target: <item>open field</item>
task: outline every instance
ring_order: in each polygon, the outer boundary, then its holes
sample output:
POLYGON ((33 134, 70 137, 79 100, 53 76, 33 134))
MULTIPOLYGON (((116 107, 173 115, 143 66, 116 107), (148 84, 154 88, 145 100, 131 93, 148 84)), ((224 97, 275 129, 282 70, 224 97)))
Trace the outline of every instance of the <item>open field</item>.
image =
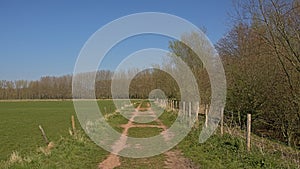
MULTIPOLYGON (((25 102, 0 102, 0 132, 1 136, 0 143, 1 145, 0 168, 97 168, 98 164, 106 159, 109 153, 96 145, 83 133, 79 126, 78 121, 76 121, 78 132, 76 136, 70 136, 69 131, 71 127, 71 115, 76 115, 71 101, 37 101, 31 102, 27 101, 25 102), (39 123, 42 125, 49 139, 54 142, 54 148, 48 152, 38 127, 39 123), (13 151, 18 152, 12 155, 13 151)), ((202 168, 298 168, 300 165, 294 162, 295 158, 291 159, 285 158, 279 150, 272 153, 253 144, 253 149, 250 154, 246 151, 244 139, 235 135, 226 134, 221 137, 218 132, 204 144, 199 144, 198 141, 199 134, 202 128, 203 117, 200 117, 200 122, 184 140, 170 151, 181 151, 183 157, 191 160, 195 166, 199 166, 202 168)), ((168 154, 162 154, 149 158, 135 159, 120 157, 120 161, 121 165, 116 168, 163 168, 169 158, 168 154)), ((114 112, 115 108, 111 100, 102 100, 97 102, 101 110, 107 115, 109 124, 120 133, 124 131, 121 126, 128 123, 128 119, 124 118, 121 114, 114 112)), ((151 127, 133 127, 128 130, 128 136, 143 138, 150 137, 159 134, 162 130, 161 128, 151 127)), ((159 117, 159 121, 155 121, 143 124, 146 125, 157 125, 162 122, 167 128, 171 126, 177 116, 176 112, 166 111, 159 117)), ((140 107, 142 113, 147 113, 148 102, 144 101, 134 100, 134 107, 140 107)), ((152 103, 152 111, 157 111, 161 109, 152 103)), ((133 125, 138 125, 143 123, 134 122, 133 125)), ((127 111, 125 107, 120 111, 127 111)), ((286 148, 283 145, 279 149, 286 148)))
POLYGON ((62 136, 66 136, 68 133, 68 129, 70 126, 70 117, 75 114, 72 102, 68 101, 62 101, 40 102, 34 101, 36 102, 0 102, 0 120, 1 118, 0 129, 1 136, 0 143, 2 145, 6 145, 0 147, 1 151, 0 158, 2 160, 8 157, 12 151, 18 151, 22 154, 35 149, 39 146, 43 146, 45 144, 38 127, 38 125, 42 125, 48 136, 50 140, 58 140, 62 136))
MULTIPOLYGON (((56 101, 35 101, 31 102, 27 101, 21 102, 22 101, 14 102, 16 101, 8 102, 0 102, 0 120, 1 118, 0 129, 1 136, 0 143, 2 145, 6 145, 0 147, 0 159, 2 160, 8 157, 12 151, 18 151, 22 154, 34 149, 45 144, 40 132, 38 125, 42 125, 46 133, 50 140, 58 140, 61 136, 65 136, 69 135, 69 128, 71 128, 71 115, 75 115, 75 113, 72 101, 56 101)), ((109 114, 115 110, 113 103, 111 100, 98 101, 101 112, 109 114)), ((78 120, 76 121, 78 128, 79 126, 78 120)))

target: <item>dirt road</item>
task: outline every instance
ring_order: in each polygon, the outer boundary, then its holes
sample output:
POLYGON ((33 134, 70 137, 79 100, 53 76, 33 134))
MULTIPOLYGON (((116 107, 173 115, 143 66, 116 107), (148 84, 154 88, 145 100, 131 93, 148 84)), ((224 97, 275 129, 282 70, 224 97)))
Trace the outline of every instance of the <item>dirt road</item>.
MULTIPOLYGON (((146 108, 145 112, 145 108, 141 108, 141 103, 135 110, 135 111, 131 113, 131 116, 127 124, 124 124, 120 126, 124 129, 123 130, 122 134, 118 141, 115 142, 112 147, 112 152, 105 160, 100 163, 98 167, 101 169, 112 169, 121 165, 120 159, 118 155, 115 154, 117 154, 125 148, 126 148, 126 144, 128 132, 129 129, 133 127, 143 128, 146 127, 153 127, 160 128, 164 131, 161 133, 163 136, 165 141, 169 141, 169 137, 166 133, 167 127, 163 124, 161 120, 158 119, 155 112, 151 109, 150 105, 146 108), (146 116, 151 117, 155 119, 156 124, 135 124, 133 120, 137 117, 147 117, 146 116)), ((179 150, 171 150, 169 151, 164 153, 166 159, 164 163, 166 165, 161 167, 163 168, 178 169, 189 169, 196 168, 189 159, 184 158, 179 150)), ((140 159, 135 159, 138 160, 140 159)))

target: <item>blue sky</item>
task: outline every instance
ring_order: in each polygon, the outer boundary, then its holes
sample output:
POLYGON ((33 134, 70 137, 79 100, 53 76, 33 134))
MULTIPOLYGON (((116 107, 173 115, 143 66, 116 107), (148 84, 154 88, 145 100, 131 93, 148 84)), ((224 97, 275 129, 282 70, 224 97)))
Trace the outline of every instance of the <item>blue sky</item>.
MULTIPOLYGON (((11 80, 26 79, 31 80, 38 79, 43 75, 58 76, 72 73, 75 65, 76 59, 82 47, 88 38, 96 31, 104 25, 122 16, 139 12, 160 12, 169 13, 184 18, 199 27, 205 27, 207 30, 207 36, 215 44, 228 30, 229 18, 228 14, 232 9, 232 4, 230 0, 196 0, 192 1, 162 0, 128 0, 118 1, 114 0, 98 1, 61 1, 57 0, 49 1, 32 1, 0 0, 0 79, 11 80)), ((137 50, 152 47, 167 49, 168 38, 151 35, 143 37, 136 37, 125 41, 113 49, 107 56, 106 60, 114 60, 115 63, 103 63, 101 68, 112 69, 123 59, 121 55, 125 56, 137 50)))

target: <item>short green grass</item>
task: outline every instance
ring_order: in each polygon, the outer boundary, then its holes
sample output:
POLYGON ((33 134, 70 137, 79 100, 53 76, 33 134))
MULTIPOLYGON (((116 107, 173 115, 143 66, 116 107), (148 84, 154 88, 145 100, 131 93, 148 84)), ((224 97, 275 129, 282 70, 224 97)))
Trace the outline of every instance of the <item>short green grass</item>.
POLYGON ((127 119, 123 116, 121 114, 117 114, 115 115, 110 117, 108 120, 109 125, 114 129, 120 133, 122 133, 123 129, 121 126, 123 124, 127 124, 128 120, 129 119, 127 119))
POLYGON ((148 124, 153 125, 157 125, 159 124, 155 121, 155 117, 150 116, 146 115, 142 115, 140 116, 136 116, 134 119, 134 124, 148 124))
POLYGON ((261 152, 257 147, 253 145, 251 152, 247 152, 245 145, 245 141, 241 138, 235 137, 228 134, 221 136, 216 134, 209 138, 206 142, 202 144, 198 143, 199 136, 200 130, 194 129, 177 147, 182 150, 185 156, 189 158, 194 162, 202 166, 201 168, 232 168, 236 169, 243 168, 247 169, 258 168, 267 168, 271 169, 276 168, 297 168, 297 165, 290 160, 282 159, 280 154, 272 154, 265 152, 261 152))
MULTIPOLYGON (((264 168, 270 169, 279 168, 298 168, 299 164, 296 163, 291 159, 282 158, 281 154, 278 150, 277 153, 270 153, 265 150, 263 151, 255 145, 252 145, 252 148, 250 152, 247 151, 245 139, 240 137, 231 135, 226 133, 222 136, 220 135, 218 130, 204 143, 199 143, 199 136, 202 130, 204 120, 196 124, 197 127, 192 128, 191 132, 176 146, 179 149, 183 152, 184 156, 192 160, 195 164, 200 166, 204 169, 208 169, 215 168, 222 169, 222 168, 226 169, 230 168, 235 169, 245 168, 243 169, 264 168)), ((170 114, 161 117, 164 122, 171 120, 172 121, 175 117, 172 118, 170 114)))
POLYGON ((129 137, 142 138, 146 138, 155 136, 160 134, 163 130, 161 128, 151 127, 145 127, 141 128, 135 127, 133 127, 128 130, 128 135, 129 137))
POLYGON ((18 151, 25 155, 28 151, 35 149, 39 146, 43 146, 45 144, 40 132, 37 125, 42 125, 47 135, 50 140, 58 140, 62 134, 64 136, 68 134, 68 128, 70 127, 71 119, 71 115, 75 114, 72 106, 72 102, 66 101, 60 101, 56 102, 0 102, 0 120, 1 118, 0 129, 1 136, 0 143, 0 160, 6 159, 12 151, 18 151))
POLYGON ((150 104, 149 100, 144 100, 141 102, 141 106, 139 107, 144 108, 148 108, 150 104))
MULTIPOLYGON (((243 168, 247 169, 258 168, 266 168, 270 169, 277 168, 299 168, 300 166, 299 161, 297 165, 297 163, 291 159, 282 158, 281 152, 277 149, 277 153, 270 153, 266 150, 263 151, 255 145, 252 145, 251 153, 247 151, 245 146, 246 144, 244 138, 227 134, 221 136, 218 131, 204 143, 202 144, 199 143, 199 136, 201 132, 204 120, 201 117, 199 123, 195 123, 197 127, 193 127, 190 133, 175 147, 183 152, 184 156, 192 160, 195 164, 201 166, 199 167, 205 169, 218 168, 223 169, 231 168, 236 169, 243 168)), ((177 117, 177 113, 169 111, 165 111, 159 118, 168 128, 173 124, 177 117)), ((159 108, 154 106, 153 109, 159 110, 159 108)), ((283 149, 286 147, 282 147, 283 149)))
POLYGON ((143 101, 144 100, 136 99, 132 99, 131 102, 134 108, 137 108, 143 101))
POLYGON ((137 122, 133 122, 133 124, 147 125, 161 125, 159 123, 155 121, 150 121, 152 122, 143 123, 137 122))
POLYGON ((45 147, 41 147, 31 151, 25 155, 23 153, 19 153, 18 156, 5 161, 0 161, 0 168, 25 169, 30 169, 34 168, 39 169, 66 169, 94 168, 96 169, 100 161, 105 159, 109 153, 104 150, 100 148, 87 138, 84 134, 77 130, 77 136, 70 136, 62 137, 54 143, 54 148, 52 148, 50 153, 45 152, 45 147), (12 160, 17 159, 19 160, 12 160))
MULTIPOLYGON (((139 159, 132 158, 120 157, 122 166, 116 167, 119 169, 145 169, 152 168, 154 169, 163 168, 165 165, 164 161, 166 160, 166 157, 162 154, 151 157, 145 158, 137 158, 139 159)), ((136 127, 131 127, 128 131, 128 135, 129 137, 142 138, 147 138, 155 136, 160 134, 163 130, 164 129, 153 127, 144 127, 140 128, 136 127)), ((147 116, 138 116, 133 120, 141 121, 150 120, 155 120, 152 118, 147 118, 147 116)), ((157 121, 152 121, 147 123, 143 123, 133 122, 133 124, 138 124, 155 125, 159 125, 157 121)), ((149 101, 138 102, 141 104, 141 108, 148 108, 148 105, 149 101)))
MULTIPOLYGON (((34 102, 0 102, 0 132, 1 136, 0 141, 0 168, 52 168, 97 168, 97 165, 106 158, 109 153, 94 144, 81 130, 77 121, 76 122, 78 130, 76 136, 70 136, 68 131, 71 125, 70 120, 71 115, 75 115, 73 105, 71 101, 36 101, 34 102), (45 144, 38 128, 39 123, 43 126, 49 138, 55 145, 50 154, 46 154, 44 151, 45 144), (13 151, 17 151, 20 155, 14 155, 12 159, 9 158, 13 151)), ((283 159, 280 151, 270 153, 267 151, 262 151, 253 144, 251 152, 247 152, 245 146, 245 142, 243 138, 225 134, 222 136, 215 134, 202 144, 198 143, 199 136, 201 129, 202 119, 199 126, 194 128, 175 148, 181 150, 184 155, 202 168, 265 168, 299 168, 299 164, 292 161, 292 159, 283 159)), ((120 157, 122 165, 117 168, 163 168, 165 159, 165 155, 160 155, 148 158, 135 159, 120 157)), ((162 130, 158 128, 151 128, 130 128, 128 132, 130 137, 144 138, 158 135, 162 130)), ((128 120, 118 113, 114 113, 113 115, 108 117, 108 123, 120 133, 123 131, 119 124, 126 124, 128 120)), ((171 112, 164 112, 159 118, 163 123, 169 127, 173 123, 178 114, 171 112)), ((107 114, 114 112, 115 108, 111 100, 102 100, 98 102, 101 110, 107 114)), ((143 102, 135 101, 135 107, 143 102)), ((151 109, 160 109, 155 106, 151 109)))
MULTIPOLYGON (((0 116, 3 121, 0 125, 0 132, 2 136, 0 140, 1 148, 0 168, 97 168, 97 165, 106 158, 109 153, 94 144, 82 131, 76 119, 76 125, 78 129, 76 137, 69 135, 69 130, 71 126, 71 116, 76 115, 71 101, 19 101, 15 102, 0 102, 0 116), (55 145, 50 154, 46 154, 42 151, 46 146, 38 128, 39 123, 42 125, 50 141, 53 141, 55 145), (13 151, 18 153, 19 162, 9 159, 13 151)), ((149 166, 162 166, 164 160, 162 155, 149 158, 141 159, 137 160, 128 158, 120 158, 123 162, 122 168, 149 168, 149 166)), ((129 121, 119 113, 114 113, 114 116, 108 116, 108 123, 116 130, 121 133, 124 129, 119 126, 125 124, 129 121)), ((128 133, 135 137, 144 137, 158 135, 162 130, 155 128, 145 128, 147 136, 144 131, 133 129, 128 133)), ((104 115, 112 113, 116 109, 112 100, 102 100, 97 102, 101 111, 104 115)), ((134 106, 136 107, 143 103, 141 100, 133 100, 134 106)))
MULTIPOLYGON (((50 141, 53 140, 58 140, 62 136, 67 136, 69 133, 69 129, 71 126, 71 116, 76 115, 74 110, 72 101, 19 101, 15 102, 0 102, 0 117, 1 121, 0 126, 0 132, 1 136, 0 141, 0 161, 8 158, 12 151, 17 151, 23 154, 35 149, 40 146, 44 146, 45 144, 40 131, 37 125, 42 125, 50 141)), ((102 100, 98 102, 101 111, 104 112, 105 109, 107 113, 112 113, 115 109, 111 100, 102 100)), ((78 121, 76 119, 76 126, 80 128, 78 121)))

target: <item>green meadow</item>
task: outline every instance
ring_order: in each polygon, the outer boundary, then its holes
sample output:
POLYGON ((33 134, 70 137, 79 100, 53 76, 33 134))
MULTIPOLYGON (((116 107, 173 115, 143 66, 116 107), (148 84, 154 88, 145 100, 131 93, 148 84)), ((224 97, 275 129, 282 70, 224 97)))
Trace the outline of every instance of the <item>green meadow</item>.
MULTIPOLYGON (((45 146, 45 142, 38 127, 40 124, 45 129, 46 134, 50 141, 56 140, 69 135, 69 130, 71 127, 71 117, 72 115, 76 116, 72 101, 17 101, 13 102, 0 102, 0 117, 1 121, 0 126, 0 132, 1 136, 0 143, 0 161, 8 158, 12 151, 17 151, 22 154, 26 154, 31 151, 41 146, 45 146)), ((111 100, 103 100, 98 102, 101 112, 104 112, 105 109, 107 113, 112 113, 115 109, 111 100)), ((78 121, 76 121, 76 126, 79 127, 78 121)))
MULTIPOLYGON (((13 102, 0 102, 0 117, 1 121, 0 126, 0 168, 52 168, 97 168, 100 162, 107 158, 109 153, 98 146, 83 132, 77 120, 76 121, 77 132, 76 136, 72 136, 68 133, 71 128, 71 115, 76 116, 72 101, 15 101, 13 102), (47 147, 39 129, 37 125, 42 125, 50 141, 54 142, 54 147, 48 152, 47 147)), ((296 155, 300 151, 291 150, 286 146, 277 144, 277 149, 267 147, 276 143, 262 139, 256 138, 265 143, 263 148, 257 144, 253 143, 251 152, 247 152, 244 139, 237 134, 225 134, 221 136, 218 131, 206 142, 203 144, 198 143, 198 138, 202 128, 204 117, 200 116, 200 121, 195 126, 186 138, 185 138, 172 150, 180 150, 185 158, 189 159, 197 166, 204 168, 300 168, 296 156, 285 156, 288 154, 296 155)), ((135 159, 120 157, 121 164, 118 168, 156 168, 162 168, 167 157, 163 154, 152 157, 139 159, 135 159)), ((114 111, 116 108, 111 100, 102 100, 98 102, 100 110, 106 114, 108 123, 120 133, 124 130, 119 126, 129 121, 119 113, 114 111)), ((128 135, 133 137, 142 138, 152 137, 158 134, 163 130, 156 128, 141 128, 135 127, 128 130, 128 135)), ((167 127, 171 126, 177 116, 177 112, 165 111, 159 118, 167 127)), ((147 101, 134 100, 134 108, 141 104, 141 107, 147 107, 147 101)), ((152 110, 158 110, 159 108, 152 104, 152 110)), ((155 124, 153 121, 148 124, 155 124)))

